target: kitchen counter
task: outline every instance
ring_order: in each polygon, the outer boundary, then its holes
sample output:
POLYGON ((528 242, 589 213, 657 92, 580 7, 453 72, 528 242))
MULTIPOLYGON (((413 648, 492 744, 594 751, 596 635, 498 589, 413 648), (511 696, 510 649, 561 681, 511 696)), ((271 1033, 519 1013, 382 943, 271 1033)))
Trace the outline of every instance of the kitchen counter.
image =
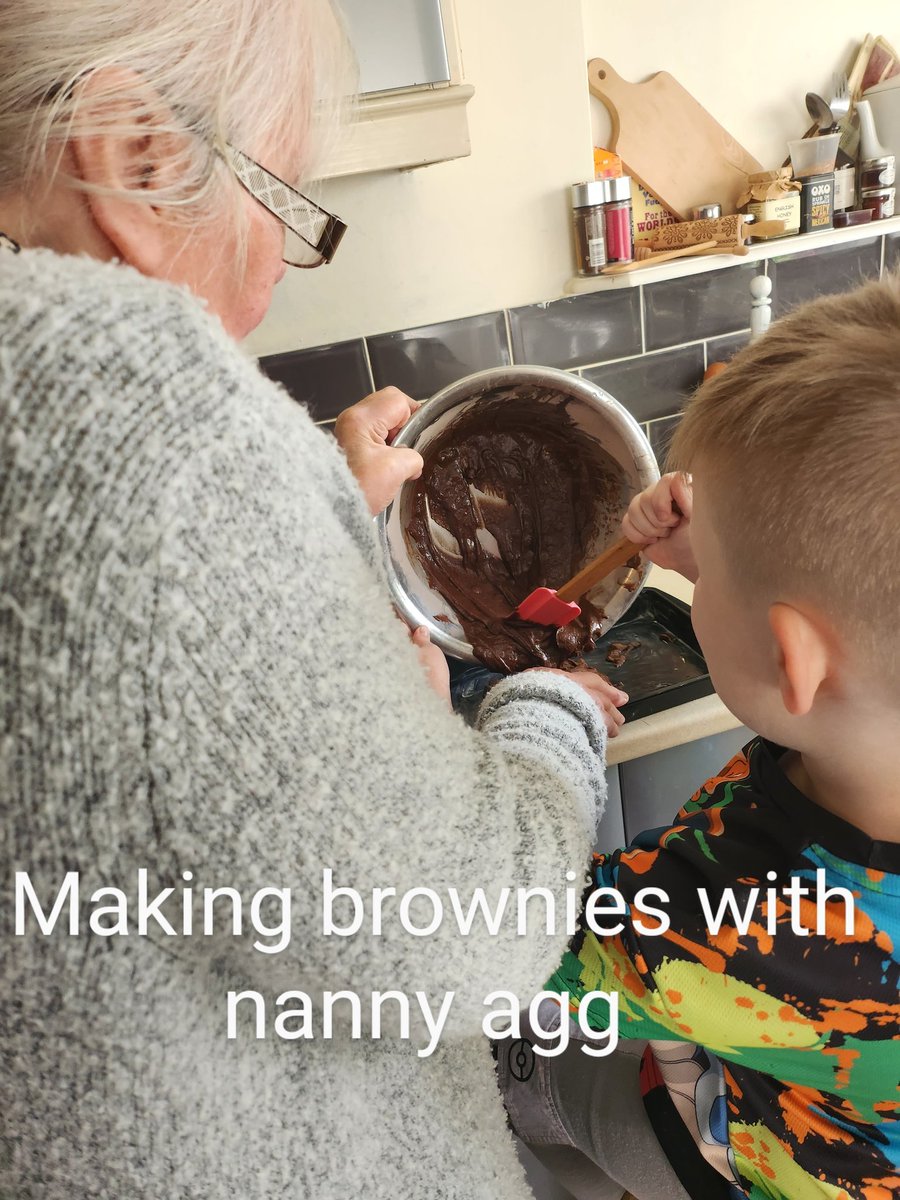
MULTIPOLYGON (((713 694, 626 724, 617 737, 608 741, 607 764, 613 766, 715 734, 740 728, 741 723, 724 705, 717 695, 713 694)), ((653 566, 647 579, 650 585, 687 603, 691 601, 694 586, 678 574, 653 566)))

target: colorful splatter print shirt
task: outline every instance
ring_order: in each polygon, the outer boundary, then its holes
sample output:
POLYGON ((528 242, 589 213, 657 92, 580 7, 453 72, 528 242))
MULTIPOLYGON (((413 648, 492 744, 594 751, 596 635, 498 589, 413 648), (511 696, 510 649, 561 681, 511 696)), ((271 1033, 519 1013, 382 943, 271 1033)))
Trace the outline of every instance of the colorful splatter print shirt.
MULTIPOLYGON (((642 1076, 648 1114, 689 1195, 701 1200, 722 1196, 772 1200, 896 1200, 900 1197, 900 844, 878 842, 810 801, 790 782, 778 763, 785 751, 758 738, 701 789, 680 812, 673 827, 644 834, 627 849, 594 859, 592 887, 615 887, 632 906, 622 934, 600 938, 584 925, 548 987, 571 994, 573 1009, 590 989, 619 992, 621 1036, 650 1039, 642 1076), (635 930, 635 896, 646 887, 662 888, 670 902, 645 901, 668 912, 672 926, 659 937, 635 930), (700 905, 701 888, 713 915, 729 888, 734 901, 715 934, 700 905)), ((588 1009, 591 1023, 602 1029, 610 1008, 601 1001, 588 1009)))

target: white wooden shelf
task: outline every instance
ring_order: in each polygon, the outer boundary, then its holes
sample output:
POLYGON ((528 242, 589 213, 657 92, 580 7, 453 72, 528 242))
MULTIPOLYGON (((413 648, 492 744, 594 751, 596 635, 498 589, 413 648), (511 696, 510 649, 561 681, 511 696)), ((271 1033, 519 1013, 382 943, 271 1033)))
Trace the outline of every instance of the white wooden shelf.
POLYGON ((619 274, 595 277, 574 276, 565 284, 564 293, 570 295, 614 290, 736 267, 744 264, 789 256, 831 246, 849 245, 856 242, 873 241, 887 234, 900 233, 900 216, 857 226, 798 235, 748 245, 746 255, 723 254, 681 258, 619 274))

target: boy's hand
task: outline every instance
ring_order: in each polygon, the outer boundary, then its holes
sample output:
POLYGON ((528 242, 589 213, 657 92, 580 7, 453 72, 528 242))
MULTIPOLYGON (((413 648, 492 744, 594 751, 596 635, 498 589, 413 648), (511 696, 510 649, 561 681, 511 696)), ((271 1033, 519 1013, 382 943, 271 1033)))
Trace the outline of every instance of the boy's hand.
POLYGON ((429 686, 451 707, 449 668, 445 657, 439 647, 431 643, 427 627, 421 626, 410 633, 411 640, 418 650, 420 663, 424 669, 429 686))
POLYGON ((677 472, 663 475, 659 481, 633 498, 622 523, 622 533, 631 540, 646 545, 644 553, 650 561, 664 568, 677 571, 692 582, 696 582, 698 572, 690 541, 690 525, 692 510, 692 489, 690 477, 677 472))
POLYGON ((604 720, 609 738, 616 737, 620 728, 626 721, 619 708, 628 702, 628 695, 610 682, 598 672, 588 668, 571 671, 564 671, 556 668, 538 667, 530 670, 557 674, 579 685, 596 705, 604 720))
POLYGON ((394 499, 404 481, 420 477, 423 467, 422 455, 410 448, 394 448, 391 443, 398 432, 420 405, 396 388, 388 387, 367 397, 340 414, 335 424, 335 436, 365 496, 373 516, 382 511, 394 499))

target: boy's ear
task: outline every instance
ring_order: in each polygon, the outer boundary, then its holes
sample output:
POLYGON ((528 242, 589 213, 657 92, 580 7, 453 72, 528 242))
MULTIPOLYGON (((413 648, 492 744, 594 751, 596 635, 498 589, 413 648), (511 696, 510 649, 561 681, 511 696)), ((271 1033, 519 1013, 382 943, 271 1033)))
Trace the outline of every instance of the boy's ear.
POLYGON ((830 673, 832 650, 827 632, 822 625, 800 609, 782 601, 770 605, 768 618, 776 649, 780 689, 786 710, 793 716, 806 716, 811 709, 819 689, 830 673))

